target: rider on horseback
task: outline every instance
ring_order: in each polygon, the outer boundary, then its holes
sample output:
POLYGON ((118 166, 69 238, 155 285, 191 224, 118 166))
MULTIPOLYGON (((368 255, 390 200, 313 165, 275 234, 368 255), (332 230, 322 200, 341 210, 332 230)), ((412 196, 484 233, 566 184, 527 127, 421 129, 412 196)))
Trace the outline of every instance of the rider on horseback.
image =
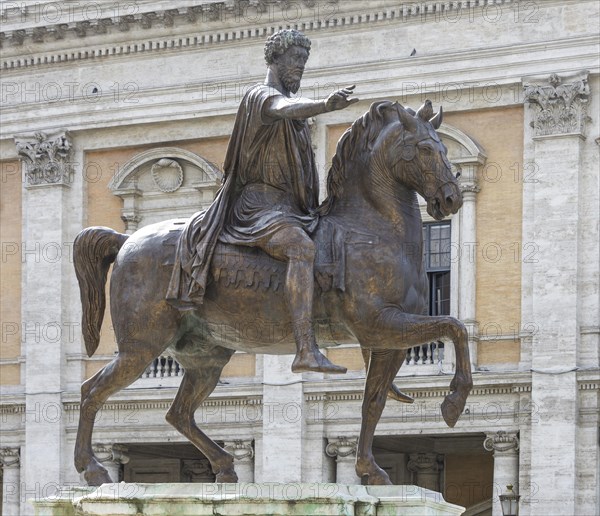
POLYGON ((354 86, 342 89, 319 101, 291 96, 298 91, 310 48, 310 39, 296 30, 288 29, 277 32, 268 38, 265 47, 265 58, 268 68, 265 83, 255 85, 245 95, 240 105, 226 155, 223 185, 212 205, 186 225, 178 244, 175 267, 167 295, 168 301, 184 311, 203 301, 211 258, 216 242, 258 247, 274 258, 287 263, 285 289, 297 351, 292 367, 293 372, 314 371, 330 373, 345 373, 346 369, 330 362, 320 351, 316 343, 312 318, 313 306, 315 245, 309 236, 316 228, 318 221, 318 177, 306 119, 326 112, 343 109, 359 100, 349 98, 354 86))

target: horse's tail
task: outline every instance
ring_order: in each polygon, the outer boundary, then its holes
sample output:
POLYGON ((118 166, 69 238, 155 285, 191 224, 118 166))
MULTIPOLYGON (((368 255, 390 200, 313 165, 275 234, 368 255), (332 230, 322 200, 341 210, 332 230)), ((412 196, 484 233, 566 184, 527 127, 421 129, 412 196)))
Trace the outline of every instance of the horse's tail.
POLYGON ((100 331, 106 304, 105 288, 108 271, 128 236, 105 227, 89 227, 79 233, 74 242, 73 256, 76 275, 79 283, 82 308, 82 330, 87 353, 91 357, 99 346, 100 331))

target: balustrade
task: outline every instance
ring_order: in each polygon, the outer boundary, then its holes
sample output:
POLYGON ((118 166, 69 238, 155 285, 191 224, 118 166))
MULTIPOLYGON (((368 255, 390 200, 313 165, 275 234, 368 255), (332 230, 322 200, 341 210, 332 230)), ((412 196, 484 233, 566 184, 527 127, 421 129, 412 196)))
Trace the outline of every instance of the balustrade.
MULTIPOLYGON (((441 341, 437 341, 415 347, 408 349, 405 365, 412 366, 441 365, 444 359, 444 343, 441 341)), ((155 359, 148 367, 141 377, 143 379, 182 377, 184 373, 184 369, 172 356, 164 355, 155 359)))
POLYGON ((442 364, 444 357, 444 343, 440 341, 436 341, 426 344, 417 346, 409 349, 407 353, 406 361, 406 365, 416 366, 417 365, 431 365, 442 364))
POLYGON ((151 363, 143 374, 141 378, 156 378, 179 377, 183 377, 184 369, 172 356, 159 356, 151 363))

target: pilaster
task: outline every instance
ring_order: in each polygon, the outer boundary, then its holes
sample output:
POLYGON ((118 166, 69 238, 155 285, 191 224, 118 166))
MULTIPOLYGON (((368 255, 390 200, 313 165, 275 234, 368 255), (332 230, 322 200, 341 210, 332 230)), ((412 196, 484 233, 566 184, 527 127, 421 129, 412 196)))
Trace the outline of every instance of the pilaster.
POLYGON ((511 432, 499 431, 492 434, 488 434, 482 446, 488 451, 493 452, 494 460, 494 490, 492 502, 493 503, 492 516, 503 516, 502 509, 500 504, 499 495, 505 492, 507 485, 513 485, 515 493, 519 493, 519 441, 516 432, 511 432))
POLYGON ((293 360, 293 355, 274 356, 264 355, 263 360, 264 368, 263 379, 263 398, 262 441, 256 450, 257 454, 256 459, 257 464, 256 472, 260 477, 256 478, 256 482, 297 482, 303 478, 302 463, 305 442, 303 438, 306 414, 303 391, 302 376, 291 372, 291 367, 293 360))
POLYGON ((578 349, 580 342, 580 309, 579 258, 582 251, 579 210, 582 199, 580 182, 583 175, 582 156, 586 138, 587 110, 590 95, 587 70, 574 74, 531 77, 523 79, 525 98, 530 107, 531 123, 525 132, 525 140, 532 140, 531 157, 535 174, 533 187, 524 191, 524 203, 532 207, 530 233, 536 250, 535 261, 528 271, 531 275, 530 308, 532 322, 535 328, 531 338, 532 405, 536 410, 531 426, 531 485, 537 487, 536 502, 531 504, 531 515, 552 513, 558 505, 564 513, 575 513, 575 501, 577 462, 578 395, 576 374, 578 349))
POLYGON ((329 439, 329 443, 326 447, 326 453, 328 456, 336 459, 336 483, 349 485, 360 484, 361 480, 356 474, 355 468, 357 447, 357 439, 350 439, 346 437, 339 437, 336 439, 329 439))
POLYGON ((69 318, 70 296, 72 270, 69 225, 73 216, 70 212, 70 194, 74 176, 73 145, 69 132, 63 130, 50 133, 23 134, 15 136, 15 147, 24 164, 25 190, 23 209, 23 258, 25 272, 22 279, 22 296, 23 346, 26 357, 25 370, 26 411, 25 440, 23 463, 36 466, 25 468, 24 489, 30 491, 37 485, 61 484, 62 479, 62 465, 65 434, 64 429, 64 415, 61 394, 66 387, 66 380, 63 376, 66 366, 66 349, 75 332, 73 325, 75 321, 69 318))

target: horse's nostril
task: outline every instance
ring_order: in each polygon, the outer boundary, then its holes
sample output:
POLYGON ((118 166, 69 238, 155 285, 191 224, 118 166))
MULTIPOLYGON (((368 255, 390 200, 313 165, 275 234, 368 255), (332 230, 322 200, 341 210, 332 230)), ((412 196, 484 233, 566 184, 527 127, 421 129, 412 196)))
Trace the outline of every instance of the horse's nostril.
POLYGON ((446 205, 451 206, 453 205, 454 200, 452 196, 447 196, 445 200, 446 201, 446 205))

